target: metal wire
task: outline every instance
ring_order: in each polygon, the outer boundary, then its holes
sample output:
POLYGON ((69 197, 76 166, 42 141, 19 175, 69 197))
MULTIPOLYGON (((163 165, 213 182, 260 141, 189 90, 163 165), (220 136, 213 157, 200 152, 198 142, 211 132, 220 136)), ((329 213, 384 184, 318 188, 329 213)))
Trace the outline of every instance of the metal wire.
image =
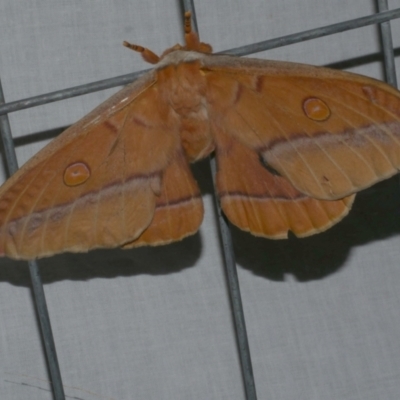
MULTIPOLYGON (((391 29, 389 20, 388 22, 381 23, 380 26, 382 41, 382 45, 384 57, 384 63, 386 78, 387 83, 397 88, 397 80, 395 66, 394 54, 392 36, 391 29)), ((387 0, 378 0, 378 9, 380 13, 382 13, 388 10, 388 5, 387 0)))
MULTIPOLYGON (((38 265, 35 261, 29 261, 28 263, 31 279, 33 296, 41 329, 42 337, 46 354, 47 362, 52 384, 53 392, 55 400, 65 400, 61 375, 58 362, 54 340, 44 292, 38 265)), ((8 115, 0 115, 0 132, 3 145, 6 162, 9 174, 13 174, 18 168, 18 164, 13 143, 10 124, 9 123, 8 115)), ((4 94, 0 80, 0 104, 4 102, 4 94)))
MULTIPOLYGON (((400 17, 400 8, 388 12, 387 0, 377 0, 379 13, 377 14, 298 33, 237 48, 224 51, 223 54, 240 55, 246 55, 349 30, 373 24, 380 23, 386 75, 387 82, 397 87, 394 60, 393 47, 389 20, 400 17)), ((0 128, 6 162, 10 174, 14 172, 18 167, 7 113, 89 93, 126 84, 136 79, 148 70, 138 72, 57 91, 4 104, 4 98, 0 81, 0 128)), ((233 248, 229 229, 217 201, 218 218, 219 219, 227 272, 228 284, 231 298, 243 375, 247 400, 256 400, 256 394, 247 335, 233 248)), ((48 365, 53 386, 53 393, 56 400, 64 400, 65 398, 46 302, 37 264, 29 261, 29 267, 36 306, 41 327, 48 365)), ((193 0, 182 0, 185 10, 191 10, 193 17, 193 27, 197 30, 196 15, 193 0)), ((212 161, 211 166, 214 177, 216 169, 215 161, 212 161)))
MULTIPOLYGON (((11 175, 18 170, 18 165, 14 146, 13 141, 8 115, 0 115, 0 129, 1 135, 4 151, 5 159, 9 175, 11 175)), ((0 105, 5 102, 4 94, 1 82, 0 80, 0 105)))
POLYGON ((400 17, 400 7, 394 10, 355 19, 334 24, 289 35, 278 38, 255 43, 251 45, 239 47, 229 50, 223 51, 224 54, 238 55, 239 56, 248 55, 267 50, 313 39, 330 35, 362 27, 387 21, 400 17))
POLYGON ((28 263, 32 286, 38 318, 40 323, 42 338, 44 345, 48 367, 50 374, 52 387, 55 400, 65 400, 65 396, 64 391, 61 374, 58 361, 52 330, 43 287, 38 265, 36 261, 29 261, 28 263))
MULTIPOLYGON (((273 39, 264 41, 249 45, 223 51, 222 53, 240 56, 247 55, 279 47, 333 34, 369 25, 380 23, 394 19, 400 18, 400 8, 390 11, 388 11, 335 24, 273 39)), ((0 115, 40 105, 110 88, 127 84, 147 72, 147 69, 137 72, 91 83, 57 91, 12 102, 0 106, 0 115)))
MULTIPOLYGON (((221 207, 216 194, 216 179, 217 167, 215 158, 210 158, 210 165, 214 187, 214 191, 213 195, 218 216, 219 229, 222 243, 222 247, 229 294, 230 298, 235 329, 236 339, 238 348, 246 400, 257 400, 256 389, 254 378, 246 326, 236 265, 235 256, 230 229, 222 212, 221 207)), ((196 13, 193 0, 182 0, 184 11, 191 11, 194 30, 198 31, 196 13)))

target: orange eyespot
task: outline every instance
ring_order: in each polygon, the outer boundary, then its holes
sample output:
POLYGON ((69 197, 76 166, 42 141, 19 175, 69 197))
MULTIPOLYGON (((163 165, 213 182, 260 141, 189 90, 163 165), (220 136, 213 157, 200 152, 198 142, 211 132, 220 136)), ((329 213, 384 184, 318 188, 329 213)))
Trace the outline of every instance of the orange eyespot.
POLYGON ((317 121, 323 121, 327 120, 330 116, 331 112, 327 104, 323 100, 314 97, 310 97, 303 101, 303 110, 306 116, 311 119, 317 121))
POLYGON ((65 169, 63 178, 64 182, 67 186, 77 186, 82 184, 90 177, 91 173, 89 167, 85 163, 81 162, 77 162, 72 164, 65 169))

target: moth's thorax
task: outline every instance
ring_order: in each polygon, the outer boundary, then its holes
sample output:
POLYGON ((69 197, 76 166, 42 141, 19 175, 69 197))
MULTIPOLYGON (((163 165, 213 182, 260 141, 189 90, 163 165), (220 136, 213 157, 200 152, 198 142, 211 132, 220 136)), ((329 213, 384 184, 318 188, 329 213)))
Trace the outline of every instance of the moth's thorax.
POLYGON ((157 70, 157 86, 160 94, 177 113, 181 115, 189 114, 198 110, 202 105, 202 100, 204 97, 206 89, 206 82, 200 70, 201 64, 198 60, 187 62, 176 64, 169 64, 157 70))
POLYGON ((189 160, 193 161, 205 157, 213 150, 212 139, 210 132, 208 116, 205 97, 206 96, 207 84, 204 74, 201 69, 202 65, 201 58, 205 55, 201 53, 182 51, 175 51, 165 56, 158 68, 156 70, 157 77, 156 78, 158 93, 171 108, 171 112, 175 114, 180 120, 180 134, 183 146, 187 154, 189 160), (168 60, 172 62, 163 64, 163 62, 168 60))

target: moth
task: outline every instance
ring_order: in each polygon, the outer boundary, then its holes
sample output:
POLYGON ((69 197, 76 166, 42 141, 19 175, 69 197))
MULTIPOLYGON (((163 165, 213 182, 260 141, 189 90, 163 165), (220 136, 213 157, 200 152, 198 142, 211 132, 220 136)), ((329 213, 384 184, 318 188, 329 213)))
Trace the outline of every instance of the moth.
POLYGON ((175 45, 159 57, 148 49, 124 42, 126 46, 141 53, 145 60, 155 65, 154 69, 123 89, 60 135, 29 161, 0 188, 0 254, 16 259, 32 259, 62 252, 85 252, 96 248, 131 247, 166 244, 194 234, 198 229, 204 215, 201 194, 188 165, 215 153, 217 164, 217 191, 224 214, 234 225, 255 235, 275 239, 287 238, 289 230, 300 238, 327 230, 347 215, 357 192, 397 173, 400 165, 400 93, 388 85, 376 80, 355 74, 306 65, 211 54, 211 46, 201 42, 191 27, 191 14, 185 13, 185 46, 175 45))

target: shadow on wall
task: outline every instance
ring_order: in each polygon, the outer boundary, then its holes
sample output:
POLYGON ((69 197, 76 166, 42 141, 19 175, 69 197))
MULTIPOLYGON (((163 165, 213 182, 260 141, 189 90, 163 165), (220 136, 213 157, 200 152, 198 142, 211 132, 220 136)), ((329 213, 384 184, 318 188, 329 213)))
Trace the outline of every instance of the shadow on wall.
POLYGON ((353 247, 362 245, 375 241, 391 237, 400 233, 400 196, 399 177, 395 176, 388 180, 380 183, 358 194, 349 215, 336 225, 323 233, 306 238, 299 239, 290 234, 289 240, 267 240, 260 238, 254 238, 237 229, 233 230, 234 245, 238 264, 260 276, 277 281, 284 280, 284 274, 292 274, 298 281, 307 281, 321 279, 337 271, 342 268, 353 247))

